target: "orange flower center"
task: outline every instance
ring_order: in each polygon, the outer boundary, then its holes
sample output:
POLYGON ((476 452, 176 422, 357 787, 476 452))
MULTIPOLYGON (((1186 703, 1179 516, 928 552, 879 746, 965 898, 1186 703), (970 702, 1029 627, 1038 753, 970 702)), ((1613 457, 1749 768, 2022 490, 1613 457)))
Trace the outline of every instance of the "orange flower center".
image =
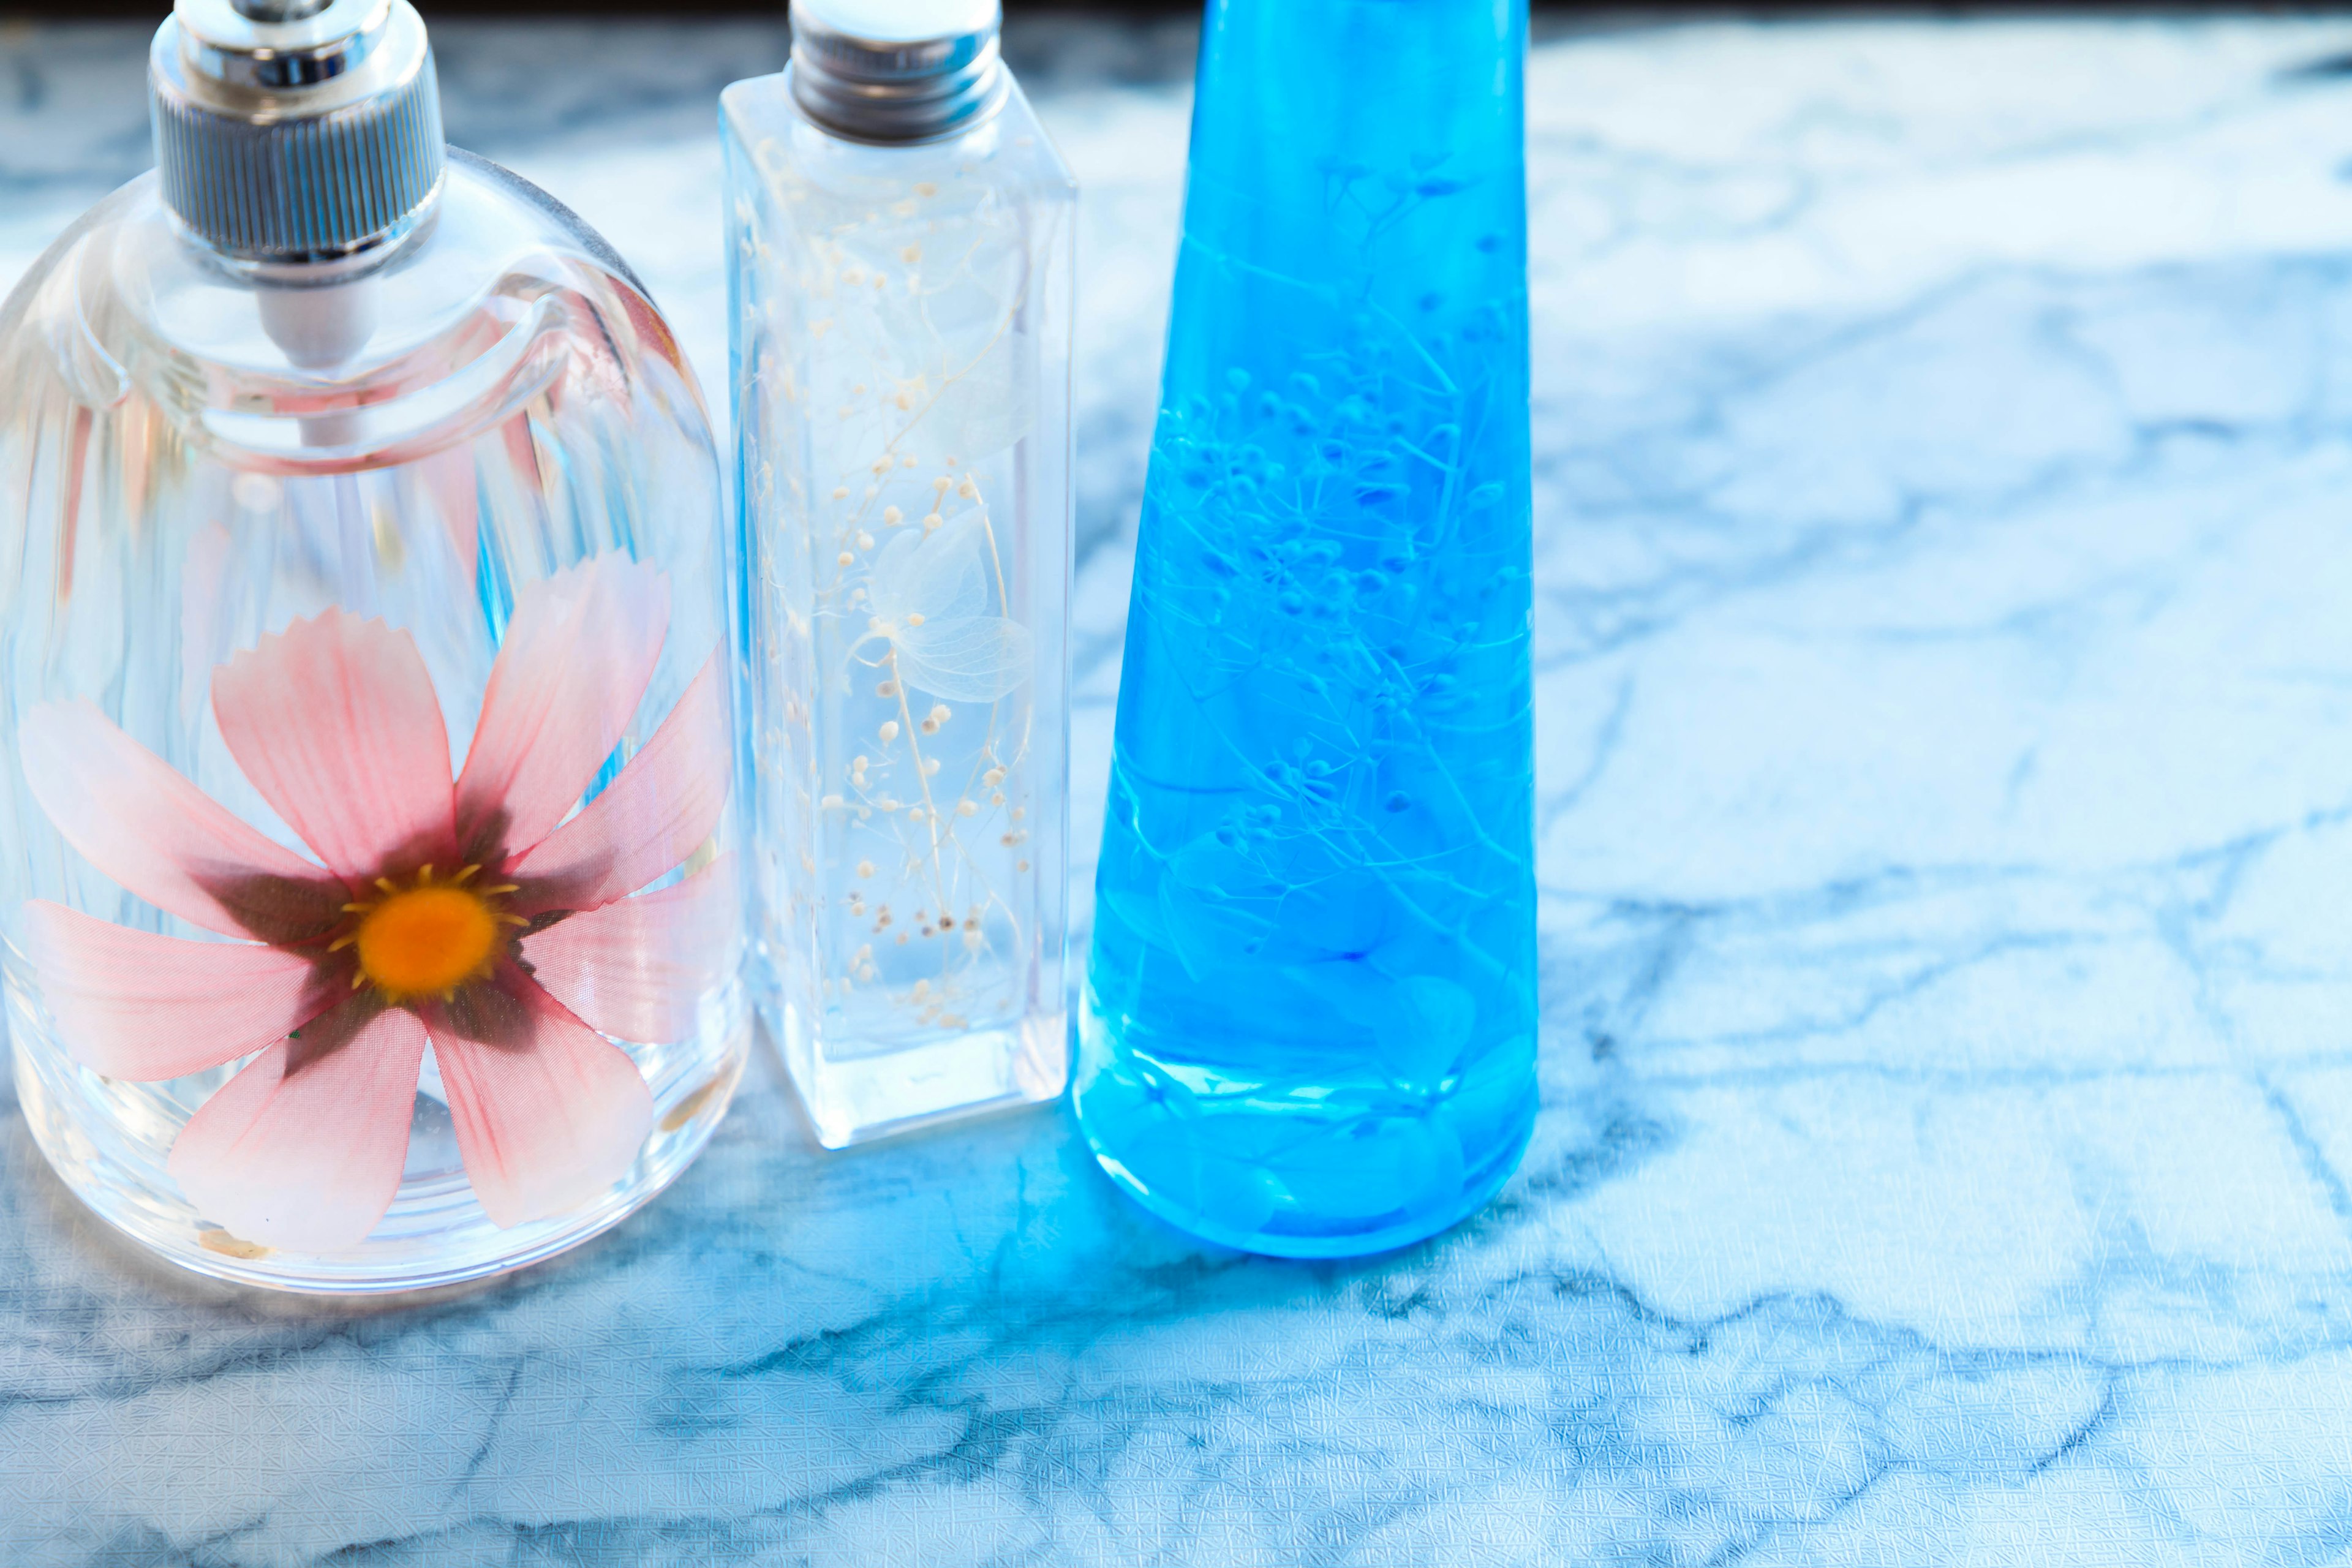
POLYGON ((383 898, 345 907, 359 917, 356 927, 331 945, 333 950, 355 946, 358 967, 352 988, 372 984, 394 1003, 428 994, 450 995, 458 985, 490 975, 503 927, 525 922, 497 909, 499 898, 515 890, 512 885, 476 888, 465 886, 480 867, 467 866, 451 879, 436 883, 429 864, 405 888, 382 877, 376 880, 383 898))

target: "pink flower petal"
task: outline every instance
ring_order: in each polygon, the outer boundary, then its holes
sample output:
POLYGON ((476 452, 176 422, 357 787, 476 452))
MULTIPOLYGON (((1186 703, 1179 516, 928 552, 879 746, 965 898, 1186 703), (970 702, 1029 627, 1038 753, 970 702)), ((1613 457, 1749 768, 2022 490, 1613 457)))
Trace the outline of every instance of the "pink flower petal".
POLYGON ((667 627, 667 584, 653 567, 608 554, 529 586, 520 595, 485 693, 482 711, 457 789, 457 836, 467 860, 493 861, 536 845, 565 817, 618 744, 653 673, 667 627))
POLYGON ((330 1251, 356 1245, 377 1225, 396 1194, 405 1159, 426 1031, 415 1015, 362 995, 351 998, 305 1028, 300 1037, 273 1045, 201 1106, 173 1145, 167 1169, 199 1213, 240 1238, 293 1251, 330 1251))
POLYGON ((22 763, 29 789, 63 837, 89 861, 131 893, 171 913, 225 934, 287 942, 321 934, 337 922, 349 892, 325 872, 243 822, 105 717, 93 703, 80 700, 39 705, 27 711, 20 729, 22 763))
POLYGON ((732 772, 732 749, 720 651, 715 650, 650 741, 597 798, 535 847, 508 863, 503 875, 523 885, 512 907, 524 916, 556 909, 596 909, 645 886, 683 862, 719 826, 732 772))
POLYGON ((513 474, 529 476, 530 489, 544 496, 548 488, 538 457, 537 447, 532 437, 529 416, 519 414, 499 426, 499 437, 506 449, 506 459, 513 474))
POLYGON ((323 965, 321 956, 271 947, 180 940, 104 922, 46 900, 25 905, 28 952, 62 1042, 77 1061, 107 1077, 142 1081, 169 1079, 214 1068, 280 1040, 347 994, 349 965, 323 965))
POLYGON ((69 455, 65 467, 66 490, 65 504, 58 515, 58 528, 53 554, 57 563, 56 600, 60 605, 71 604, 74 595, 81 504, 88 469, 88 454, 93 422, 93 408, 87 404, 75 406, 69 455))
POLYGON ((471 448, 458 446, 424 458, 414 466, 446 529, 457 564, 463 573, 466 592, 472 592, 478 581, 478 480, 471 448))
POLYGON ((694 1031, 698 1004, 723 979, 736 938, 738 915, 731 865, 725 858, 672 887, 572 915, 523 939, 520 949, 535 980, 580 1018, 603 1033, 633 1041, 653 1043, 680 1040, 694 1031))
POLYGON ((452 1000, 425 1007, 460 1152, 474 1191, 495 1225, 509 1226, 575 1208, 611 1188, 635 1163, 653 1123, 652 1093, 631 1058, 591 1029, 518 969, 504 965, 492 984, 467 986, 452 1000))
POLYGON ((452 786, 446 728, 427 671, 412 637, 383 623, 333 609, 270 637, 217 668, 214 678, 214 704, 224 739, 254 786, 313 850, 356 890, 390 868, 404 869, 426 862, 449 867, 456 859, 452 786))

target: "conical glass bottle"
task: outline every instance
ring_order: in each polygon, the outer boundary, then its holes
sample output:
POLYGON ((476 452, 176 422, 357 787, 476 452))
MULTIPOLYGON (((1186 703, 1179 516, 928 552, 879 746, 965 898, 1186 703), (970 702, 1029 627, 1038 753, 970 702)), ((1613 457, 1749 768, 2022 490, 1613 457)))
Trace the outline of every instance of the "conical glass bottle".
POLYGON ((510 1268, 568 1247, 628 1214, 686 1165, 725 1106, 744 1055, 726 552, 716 455, 694 379, 643 289, 608 247, 550 198, 492 164, 444 150, 428 43, 407 0, 180 0, 150 57, 159 163, 67 232, 0 308, 0 948, 18 1097, 44 1153, 94 1210, 174 1263, 263 1286, 328 1292, 410 1289, 510 1268))
POLYGON ((1195 1234, 1246 1249, 1293 1256, 1346 1256, 1403 1244, 1447 1226, 1484 1203, 1514 1168, 1532 1128, 1537 1037, 1529 630, 1531 566, 1522 84, 1524 0, 1210 0, 1202 50, 1183 233, 1163 393, 1140 526, 1075 1093, 1079 1118, 1105 1168, 1150 1208, 1195 1234))

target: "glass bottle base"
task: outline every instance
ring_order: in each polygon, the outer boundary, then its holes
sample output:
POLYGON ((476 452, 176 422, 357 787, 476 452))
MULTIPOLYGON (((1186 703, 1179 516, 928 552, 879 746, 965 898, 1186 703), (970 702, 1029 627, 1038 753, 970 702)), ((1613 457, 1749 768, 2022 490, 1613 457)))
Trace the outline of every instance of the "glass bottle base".
POLYGON ((1265 1228, 1234 1229, 1204 1211, 1168 1201, 1145 1184, 1113 1154, 1105 1149, 1089 1128, 1086 1133, 1098 1165, 1131 1198, 1160 1220, 1201 1239, 1241 1251, 1270 1257, 1307 1259, 1365 1257, 1400 1248, 1444 1233, 1486 1207, 1514 1171, 1525 1144, 1499 1164, 1480 1185, 1462 1192, 1451 1205, 1417 1214, 1384 1226, 1359 1230, 1339 1228, 1316 1233, 1294 1233, 1265 1228))
POLYGON ((382 1295, 431 1289, 525 1268, 573 1247, 617 1224, 651 1200, 692 1163, 725 1113, 748 1057, 751 1022, 740 1002, 729 1011, 733 1027, 686 1046, 658 1048, 639 1058, 655 1094, 655 1129, 628 1175, 593 1204, 542 1220, 501 1229, 483 1212, 457 1162, 448 1108, 421 1089, 415 1100, 407 1174, 383 1219, 360 1246, 334 1253, 289 1253, 246 1240, 208 1221, 180 1196, 165 1168, 172 1139, 187 1111, 170 1099, 167 1086, 107 1080, 75 1065, 42 1038, 22 1005, 10 1008, 16 1093, 37 1146, 68 1189, 99 1216, 169 1264, 234 1284, 315 1295, 382 1295))
POLYGON ((975 1115, 1050 1100, 1061 1094, 1068 1075, 1067 1019, 1064 1012, 1034 1015, 1013 1026, 978 1029, 898 1049, 855 1055, 823 1051, 796 1008, 786 1006, 777 1029, 789 1073, 815 1140, 826 1149, 840 1149, 975 1115))
POLYGON ((1097 1162, 1118 1185, 1157 1217, 1205 1240, 1251 1253, 1297 1258, 1356 1258, 1403 1247, 1447 1230, 1486 1205, 1517 1168, 1533 1131, 1533 1096, 1528 1064, 1506 1059, 1437 1103, 1409 1111, 1392 1096, 1358 1095, 1327 1085, 1250 1081, 1189 1065, 1177 1072, 1121 1048, 1091 1006, 1081 1015, 1080 1062, 1073 1108, 1097 1162))

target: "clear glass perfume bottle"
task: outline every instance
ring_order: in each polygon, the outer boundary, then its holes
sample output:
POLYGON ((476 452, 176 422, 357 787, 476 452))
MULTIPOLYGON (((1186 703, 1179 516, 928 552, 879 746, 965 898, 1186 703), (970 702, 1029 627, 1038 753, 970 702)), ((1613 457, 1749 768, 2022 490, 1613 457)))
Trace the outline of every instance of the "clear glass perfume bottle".
POLYGON ((1139 537, 1074 1102, 1102 1165, 1142 1203, 1173 1223, 1223 1244, 1279 1256, 1344 1257, 1404 1245, 1450 1226, 1487 1201, 1520 1160, 1536 1112, 1536 910, 1530 654, 1531 537, 1523 99, 1526 0, 1211 0, 1204 26, 1169 354, 1139 537))
POLYGON ((693 377, 645 292, 613 252, 554 201, 495 166, 444 149, 428 41, 407 0, 180 0, 150 57, 159 170, 123 187, 61 237, 0 310, 0 939, 17 1092, 39 1144, 69 1186, 102 1215, 177 1264, 262 1286, 331 1292, 410 1289, 516 1267, 579 1242, 641 1205, 693 1158, 730 1097, 750 1034, 741 969, 727 553, 716 454, 693 377))
POLYGON ((793 62, 783 74, 734 84, 724 93, 740 548, 747 562, 761 1003, 822 1142, 835 1147, 967 1112, 1056 1096, 1067 1075, 1064 967, 1070 486, 1069 378, 1075 184, 996 53, 996 0, 793 0, 793 62))

